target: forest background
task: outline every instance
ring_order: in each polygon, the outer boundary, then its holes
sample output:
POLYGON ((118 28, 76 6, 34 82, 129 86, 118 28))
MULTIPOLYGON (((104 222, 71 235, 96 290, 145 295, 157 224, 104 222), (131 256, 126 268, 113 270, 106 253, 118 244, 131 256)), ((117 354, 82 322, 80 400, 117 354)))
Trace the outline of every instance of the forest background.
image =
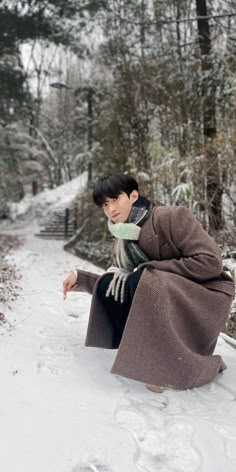
POLYGON ((235 168, 236 162, 236 5, 233 0, 65 0, 7 0, 0 3, 0 218, 8 217, 10 201, 18 202, 28 193, 35 195, 43 190, 56 187, 87 171, 88 175, 87 193, 78 201, 78 227, 83 226, 83 239, 107 240, 107 231, 101 214, 94 210, 91 200, 91 189, 98 176, 114 172, 128 172, 138 179, 141 191, 158 204, 181 204, 190 208, 209 232, 226 240, 231 247, 235 241, 236 203, 235 168))

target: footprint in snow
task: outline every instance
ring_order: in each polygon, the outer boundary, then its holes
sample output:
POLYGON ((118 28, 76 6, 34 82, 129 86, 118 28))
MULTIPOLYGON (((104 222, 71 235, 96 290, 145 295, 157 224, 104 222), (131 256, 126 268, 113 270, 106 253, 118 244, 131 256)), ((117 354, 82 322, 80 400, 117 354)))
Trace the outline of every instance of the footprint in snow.
POLYGON ((56 366, 51 363, 51 359, 46 359, 42 360, 39 360, 37 363, 37 367, 38 373, 47 372, 53 375, 67 375, 68 373, 69 372, 60 367, 56 366))
POLYGON ((109 467, 107 465, 95 462, 96 463, 92 463, 85 465, 78 465, 74 468, 73 468, 71 472, 112 472, 112 469, 109 467))
POLYGON ((135 402, 130 400, 129 404, 119 405, 115 413, 116 421, 131 433, 136 441, 137 451, 135 460, 137 469, 143 472, 154 472, 158 471, 163 472, 189 470, 192 472, 198 471, 201 459, 193 444, 193 437, 195 433, 195 426, 189 419, 182 416, 176 416, 168 415, 167 411, 163 412, 164 408, 158 409, 153 406, 150 408, 142 402, 135 402))
POLYGON ((54 353, 54 354, 62 356, 64 353, 67 357, 71 356, 71 353, 66 345, 59 342, 55 342, 52 344, 46 344, 48 343, 42 344, 40 346, 40 350, 41 352, 50 353, 54 353))
POLYGON ((54 307, 44 303, 42 303, 39 305, 45 309, 45 311, 49 312, 53 314, 60 314, 60 310, 59 310, 54 307))
POLYGON ((72 313, 67 313, 67 315, 68 317, 77 318, 80 316, 78 313, 74 313, 70 312, 72 313))
POLYGON ((45 327, 47 328, 42 328, 39 330, 38 330, 36 334, 40 336, 41 337, 51 338, 55 338, 55 336, 54 332, 51 328, 45 327))

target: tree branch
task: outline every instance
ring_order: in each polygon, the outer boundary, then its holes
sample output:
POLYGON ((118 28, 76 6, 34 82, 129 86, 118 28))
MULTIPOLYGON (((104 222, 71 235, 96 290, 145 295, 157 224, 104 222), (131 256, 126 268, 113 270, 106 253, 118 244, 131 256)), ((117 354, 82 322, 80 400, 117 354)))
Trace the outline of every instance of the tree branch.
POLYGON ((216 15, 196 16, 197 17, 178 19, 179 18, 173 19, 169 18, 165 20, 145 22, 145 23, 137 21, 133 21, 126 18, 121 17, 119 14, 112 12, 113 16, 117 18, 121 21, 129 24, 141 26, 140 25, 148 26, 155 25, 160 25, 160 26, 168 24, 179 23, 194 22, 200 20, 205 20, 228 17, 226 18, 232 17, 236 17, 236 13, 229 13, 216 15))

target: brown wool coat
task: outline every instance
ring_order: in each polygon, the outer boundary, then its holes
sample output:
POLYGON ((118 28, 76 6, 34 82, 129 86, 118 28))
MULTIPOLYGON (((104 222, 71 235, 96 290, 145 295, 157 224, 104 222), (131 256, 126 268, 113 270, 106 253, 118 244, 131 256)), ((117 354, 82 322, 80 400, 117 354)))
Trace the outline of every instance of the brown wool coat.
MULTIPOLYGON (((116 358, 111 372, 128 378, 147 383, 179 389, 188 389, 200 386, 213 380, 220 371, 227 367, 219 355, 212 355, 220 332, 227 319, 234 294, 234 284, 223 271, 220 251, 214 241, 205 231, 189 210, 183 207, 154 207, 151 215, 142 227, 138 244, 151 260, 138 266, 145 267, 134 296, 129 315, 116 358)), ((96 285, 102 276, 79 270, 76 290, 93 294, 86 340, 86 346, 105 348, 112 348, 112 327, 108 317, 96 294, 96 285)))

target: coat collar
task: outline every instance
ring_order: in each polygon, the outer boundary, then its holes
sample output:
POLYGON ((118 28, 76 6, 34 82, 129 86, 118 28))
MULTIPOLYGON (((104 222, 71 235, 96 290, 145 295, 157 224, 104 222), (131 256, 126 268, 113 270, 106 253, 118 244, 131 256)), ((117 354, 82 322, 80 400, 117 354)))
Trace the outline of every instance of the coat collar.
POLYGON ((153 224, 153 220, 156 208, 154 207, 150 216, 145 222, 142 227, 141 230, 139 238, 139 245, 142 251, 148 256, 150 260, 156 259, 159 260, 160 258, 160 242, 159 237, 155 232, 153 224))

